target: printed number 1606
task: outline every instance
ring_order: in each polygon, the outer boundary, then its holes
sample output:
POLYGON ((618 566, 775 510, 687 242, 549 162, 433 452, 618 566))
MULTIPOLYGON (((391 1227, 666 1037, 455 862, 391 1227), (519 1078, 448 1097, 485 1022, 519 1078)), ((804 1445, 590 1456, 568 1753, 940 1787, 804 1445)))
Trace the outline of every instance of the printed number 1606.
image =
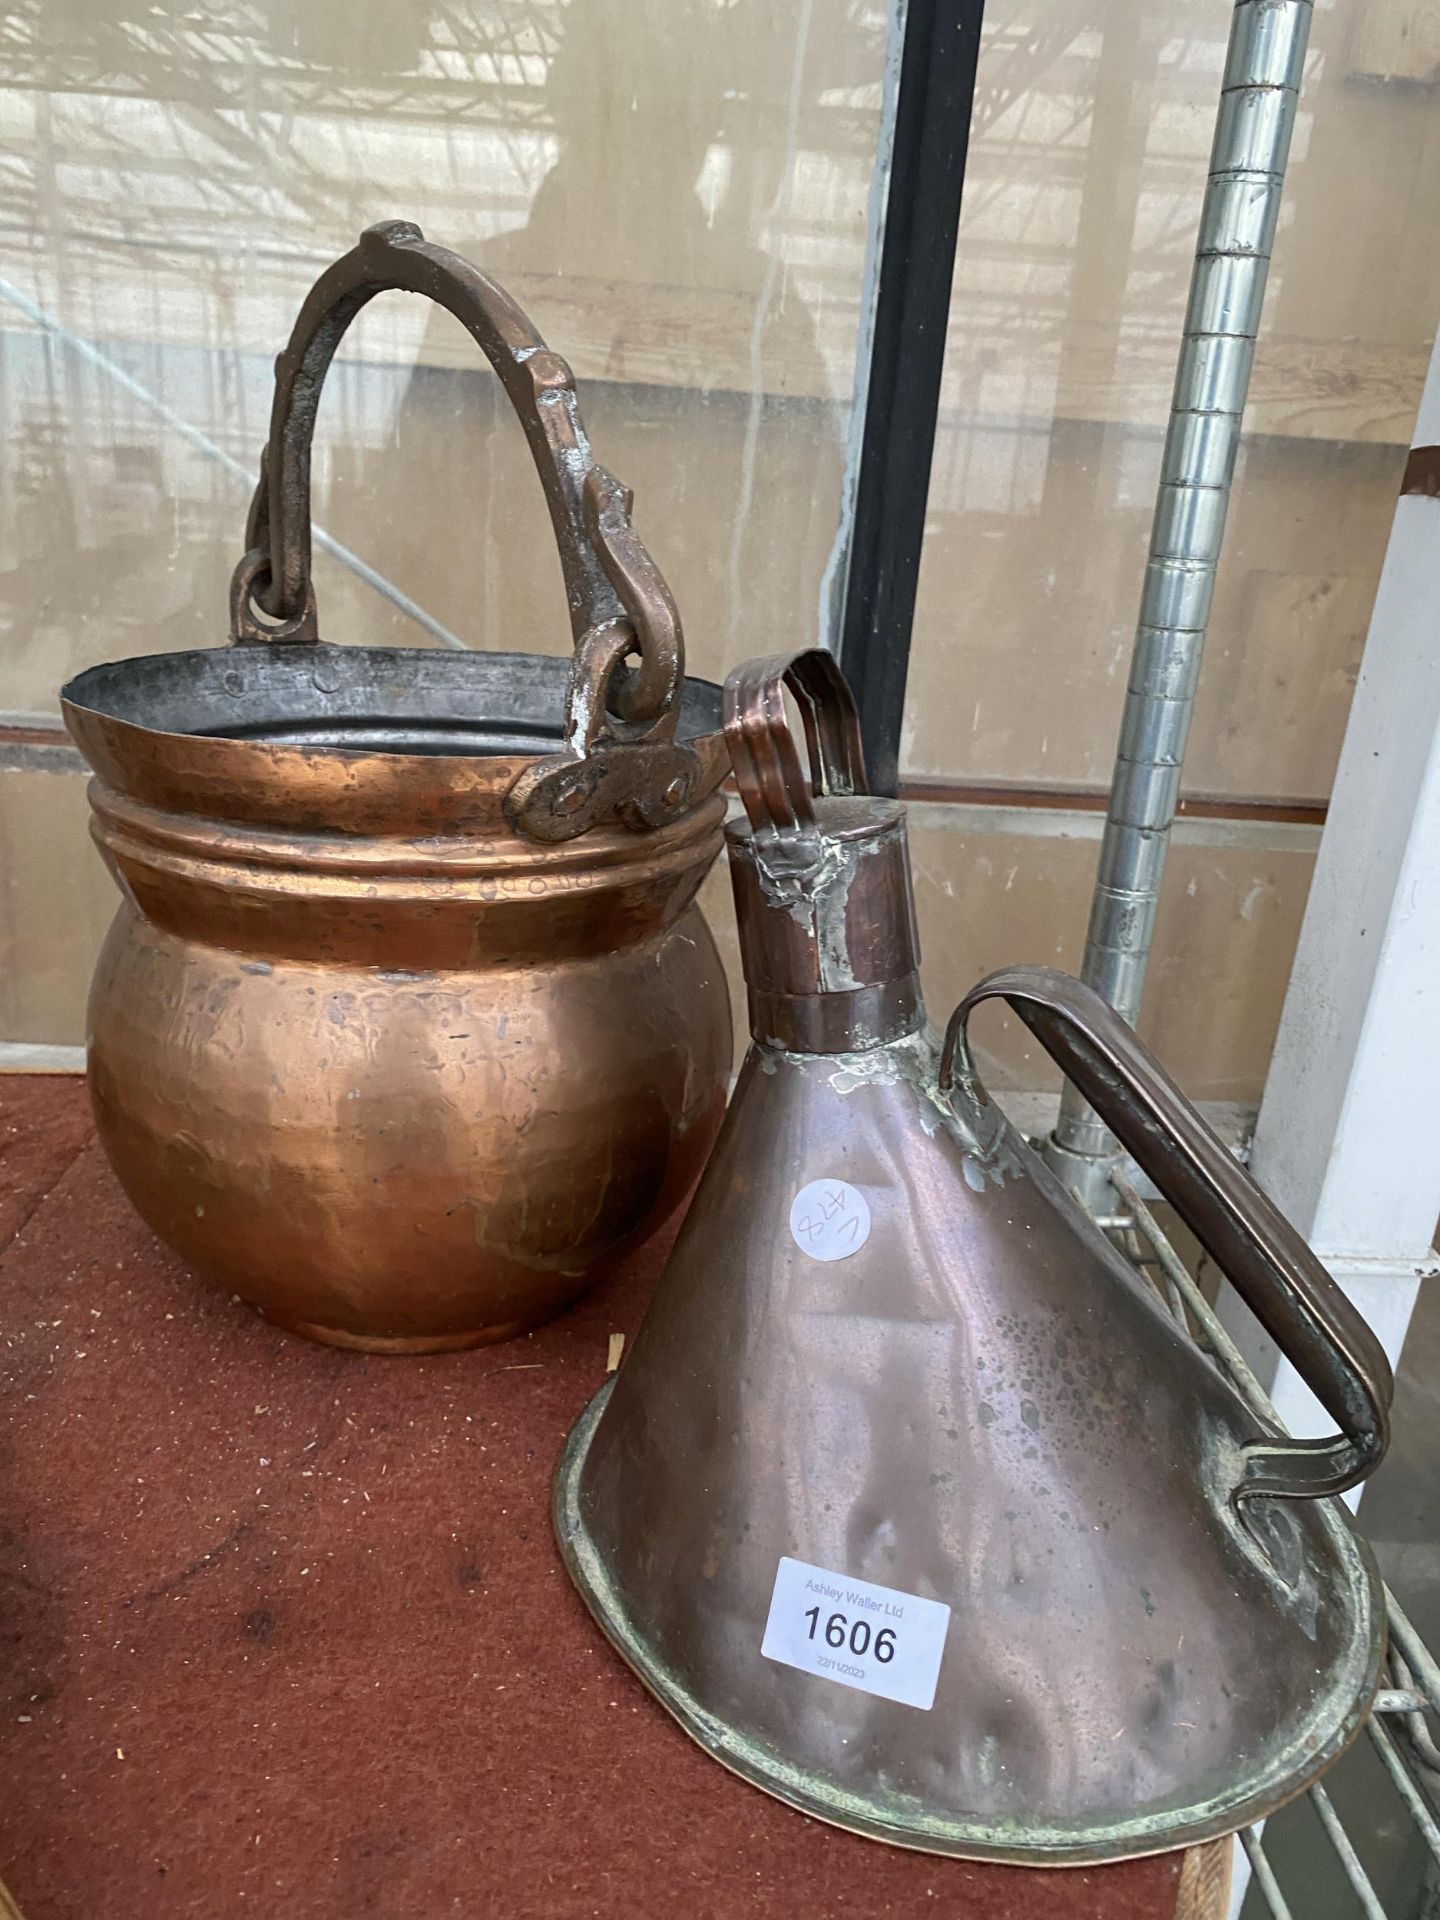
MULTIPOLYGON (((882 1665, 894 1659, 896 1648, 894 1629, 884 1628, 873 1634, 869 1620, 860 1617, 851 1624, 844 1613, 836 1612, 829 1615, 823 1630, 824 1643, 836 1650, 846 1647, 859 1658, 871 1653, 882 1665)), ((819 1629, 821 1609, 817 1606, 806 1611, 804 1616, 809 1623, 808 1638, 813 1641, 819 1629)))

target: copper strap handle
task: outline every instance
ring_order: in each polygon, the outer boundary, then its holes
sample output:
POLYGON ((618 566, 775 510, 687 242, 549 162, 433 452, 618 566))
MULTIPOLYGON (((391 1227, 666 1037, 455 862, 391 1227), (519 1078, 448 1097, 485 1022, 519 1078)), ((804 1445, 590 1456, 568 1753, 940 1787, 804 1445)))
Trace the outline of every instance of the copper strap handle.
POLYGON ((424 295, 454 313, 486 354, 521 420, 544 488, 560 553, 575 649, 608 660, 602 702, 631 727, 652 729, 674 715, 685 674, 679 613, 665 583, 629 522, 631 494, 594 461, 578 410, 574 377, 507 293, 463 258, 430 242, 408 221, 369 227, 356 247, 321 274, 301 308, 288 345, 278 360, 269 442, 247 524, 247 551, 232 582, 232 636, 236 641, 306 643, 318 638, 311 572, 310 463, 315 421, 324 379, 339 342, 360 310, 381 291, 398 290, 424 295), (252 600, 279 625, 267 626, 256 618, 252 600), (639 654, 638 667, 622 668, 624 654, 639 654), (619 652, 609 642, 617 633, 628 642, 619 652))
POLYGON ((851 690, 833 655, 819 648, 755 659, 734 670, 724 683, 724 729, 739 792, 758 845, 815 828, 811 794, 850 795, 868 791, 858 715, 851 690), (809 752, 811 783, 803 774, 783 700, 787 688, 799 707, 809 752))
POLYGON ((987 1098, 975 1074, 966 1034, 972 1008, 989 999, 1004 998, 1164 1194, 1229 1278, 1342 1431, 1321 1439, 1266 1438, 1245 1448, 1238 1496, 1314 1497, 1341 1493, 1373 1472, 1387 1449, 1393 1380, 1390 1364, 1373 1333, 1290 1223, 1224 1146, 1133 1031, 1096 992, 1065 973, 1042 967, 1017 967, 994 972, 969 992, 949 1021, 940 1069, 940 1088, 948 1094, 958 1078, 982 1104, 987 1098))

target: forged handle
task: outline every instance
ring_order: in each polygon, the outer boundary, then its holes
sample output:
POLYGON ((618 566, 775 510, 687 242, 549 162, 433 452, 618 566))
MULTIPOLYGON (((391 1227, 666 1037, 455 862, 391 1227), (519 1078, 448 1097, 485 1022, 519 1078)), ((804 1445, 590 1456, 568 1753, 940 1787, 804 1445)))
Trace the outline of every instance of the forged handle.
POLYGON ((1321 1439, 1270 1438, 1247 1446, 1238 1496, 1314 1497, 1342 1493, 1377 1467, 1388 1445, 1393 1378, 1389 1362, 1373 1333, 1290 1223, 1223 1145, 1133 1031, 1097 993, 1069 975, 1044 967, 1016 967, 994 972, 969 992, 949 1021, 940 1069, 940 1089, 948 1094, 958 1075, 977 1099, 986 1100, 968 1049, 967 1018, 981 1001, 1003 997, 1086 1098, 1214 1258, 1342 1431, 1321 1439))
POLYGON ((546 496, 559 549, 574 643, 584 665, 572 690, 571 736, 581 730, 575 714, 584 705, 591 730, 607 709, 632 728, 671 736, 685 671, 679 614, 665 582, 629 522, 630 492, 594 461, 579 413, 573 375, 506 292, 462 257, 426 241, 418 226, 397 220, 368 228, 355 248, 322 273, 300 310, 288 345, 277 361, 270 436, 247 526, 247 549, 231 585, 233 641, 313 643, 318 637, 311 571, 310 464, 315 421, 324 379, 340 340, 362 307, 384 290, 423 294, 456 315, 486 354, 521 420, 546 496), (262 624, 252 601, 279 625, 262 624), (587 691, 602 695, 598 707, 582 698, 587 691), (624 666, 625 655, 639 654, 638 666, 624 666))

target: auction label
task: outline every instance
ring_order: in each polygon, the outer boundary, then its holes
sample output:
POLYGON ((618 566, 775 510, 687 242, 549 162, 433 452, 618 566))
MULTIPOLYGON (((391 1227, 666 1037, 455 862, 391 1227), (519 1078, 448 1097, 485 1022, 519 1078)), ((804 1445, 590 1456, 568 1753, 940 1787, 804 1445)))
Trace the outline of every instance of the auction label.
POLYGON ((789 1219, 791 1235, 796 1245, 816 1260, 828 1262, 846 1259, 865 1245, 871 1230, 871 1212, 864 1194, 843 1179, 813 1180, 798 1191, 792 1202, 789 1219))
POLYGON ((779 1563, 761 1650, 764 1657, 838 1683, 928 1711, 932 1707, 952 1609, 942 1603, 835 1573, 785 1556, 779 1563))

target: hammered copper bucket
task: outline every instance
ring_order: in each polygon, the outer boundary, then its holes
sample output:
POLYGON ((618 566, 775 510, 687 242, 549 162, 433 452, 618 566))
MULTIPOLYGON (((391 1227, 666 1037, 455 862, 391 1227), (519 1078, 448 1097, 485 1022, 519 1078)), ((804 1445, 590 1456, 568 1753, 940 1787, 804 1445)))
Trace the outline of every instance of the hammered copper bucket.
POLYGON ((570 374, 504 292, 464 261, 400 223, 370 230, 313 288, 279 364, 269 446, 231 594, 231 647, 140 658, 90 669, 63 690, 66 722, 92 768, 93 832, 124 898, 95 972, 89 1011, 88 1074, 101 1140, 126 1191, 150 1226, 200 1272, 292 1330, 339 1345, 411 1353, 499 1339, 543 1321, 582 1291, 601 1264, 655 1228, 693 1182, 719 1125, 732 1049, 723 970, 694 896, 722 840, 724 757, 718 688, 686 678, 675 603, 629 523, 629 494, 591 458, 570 374), (370 297, 391 287, 429 295, 458 316, 487 354, 521 418, 548 498, 567 591, 575 658, 319 644, 310 572, 309 451, 321 383, 344 329, 370 297))

